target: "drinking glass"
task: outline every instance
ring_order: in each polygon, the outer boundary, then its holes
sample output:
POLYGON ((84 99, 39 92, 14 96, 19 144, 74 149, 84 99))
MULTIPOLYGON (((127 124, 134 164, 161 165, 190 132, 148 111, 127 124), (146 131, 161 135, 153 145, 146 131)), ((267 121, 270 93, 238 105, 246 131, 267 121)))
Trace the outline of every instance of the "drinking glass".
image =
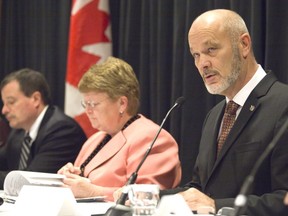
POLYGON ((159 186, 154 184, 132 184, 134 185, 130 185, 130 189, 128 193, 129 200, 133 210, 133 216, 151 216, 155 215, 159 198, 159 186))

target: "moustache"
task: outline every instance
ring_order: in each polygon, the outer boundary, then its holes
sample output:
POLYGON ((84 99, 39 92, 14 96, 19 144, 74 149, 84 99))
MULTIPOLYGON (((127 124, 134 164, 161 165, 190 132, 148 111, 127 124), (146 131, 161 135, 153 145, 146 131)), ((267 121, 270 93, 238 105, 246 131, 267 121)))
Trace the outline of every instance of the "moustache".
POLYGON ((210 76, 216 75, 220 73, 219 72, 215 70, 211 70, 207 69, 203 71, 202 78, 204 79, 210 76))

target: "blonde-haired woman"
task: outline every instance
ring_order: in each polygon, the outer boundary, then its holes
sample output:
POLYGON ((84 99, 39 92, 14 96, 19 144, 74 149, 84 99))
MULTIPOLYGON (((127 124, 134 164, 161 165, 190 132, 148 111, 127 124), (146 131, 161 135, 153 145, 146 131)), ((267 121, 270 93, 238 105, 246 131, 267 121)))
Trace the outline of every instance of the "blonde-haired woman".
MULTIPOLYGON (((138 113, 140 92, 139 91, 139 84, 135 74, 131 66, 123 60, 113 57, 109 57, 106 61, 101 64, 94 65, 84 74, 79 83, 78 87, 83 96, 82 104, 93 127, 100 130, 89 138, 82 148, 74 164, 70 163, 60 169, 58 173, 65 174, 67 178, 63 182, 72 189, 75 197, 106 196, 108 200, 113 200, 113 192, 125 185, 128 179, 136 169, 143 157, 147 149, 150 145, 159 128, 157 124, 138 113)), ((161 189, 176 187, 179 183, 181 178, 181 167, 178 155, 178 146, 175 140, 168 132, 163 129, 155 143, 147 159, 139 171, 136 183, 148 184, 149 183, 158 184, 161 189)))

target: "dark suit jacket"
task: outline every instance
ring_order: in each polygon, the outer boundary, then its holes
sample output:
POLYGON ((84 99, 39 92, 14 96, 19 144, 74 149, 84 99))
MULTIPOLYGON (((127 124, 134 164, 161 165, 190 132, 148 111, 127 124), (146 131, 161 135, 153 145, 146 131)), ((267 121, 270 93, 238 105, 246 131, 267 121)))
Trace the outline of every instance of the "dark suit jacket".
POLYGON ((3 161, 1 160, 5 159, 5 148, 7 139, 9 135, 10 129, 9 124, 3 119, 2 118, 1 114, 0 116, 0 170, 2 170, 2 166, 4 165, 5 167, 5 160, 3 161))
POLYGON ((9 134, 10 130, 9 124, 4 120, 3 120, 0 115, 0 150, 6 143, 6 141, 9 134))
MULTIPOLYGON (((223 207, 234 207, 234 199, 238 194, 245 179, 250 173, 256 161, 273 138, 277 133, 283 122, 288 120, 288 86, 277 81, 273 74, 269 73, 264 78, 251 93, 244 105, 227 139, 217 160, 216 159, 216 153, 217 139, 225 106, 225 100, 216 105, 208 114, 204 122, 198 155, 192 181, 185 187, 196 187, 215 200, 217 210, 223 207)), ((251 189, 248 196, 247 207, 246 211, 241 213, 254 216, 258 215, 261 216, 288 215, 288 209, 283 204, 284 195, 288 189, 288 128, 286 132, 279 141, 276 146, 266 159, 258 171, 251 189)), ((179 187, 178 191, 184 190, 179 187)))
MULTIPOLYGON (((43 172, 54 173, 60 168, 68 162, 74 162, 83 144, 86 140, 86 136, 80 126, 71 118, 67 116, 58 108, 54 106, 49 106, 42 121, 36 138, 31 147, 31 154, 28 162, 28 166, 26 170, 43 172)), ((7 141, 6 150, 6 160, 5 169, 1 164, 0 179, 0 188, 2 187, 6 175, 9 171, 18 169, 21 149, 21 145, 23 138, 25 132, 21 129, 12 129, 7 141)))

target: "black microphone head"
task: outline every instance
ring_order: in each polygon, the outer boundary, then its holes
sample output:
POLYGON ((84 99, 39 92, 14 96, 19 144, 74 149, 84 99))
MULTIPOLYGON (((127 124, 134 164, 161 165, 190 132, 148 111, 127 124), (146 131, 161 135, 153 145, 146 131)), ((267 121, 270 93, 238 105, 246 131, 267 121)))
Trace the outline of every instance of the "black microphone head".
POLYGON ((178 98, 177 99, 175 103, 177 107, 179 107, 185 102, 185 98, 182 96, 178 98))

